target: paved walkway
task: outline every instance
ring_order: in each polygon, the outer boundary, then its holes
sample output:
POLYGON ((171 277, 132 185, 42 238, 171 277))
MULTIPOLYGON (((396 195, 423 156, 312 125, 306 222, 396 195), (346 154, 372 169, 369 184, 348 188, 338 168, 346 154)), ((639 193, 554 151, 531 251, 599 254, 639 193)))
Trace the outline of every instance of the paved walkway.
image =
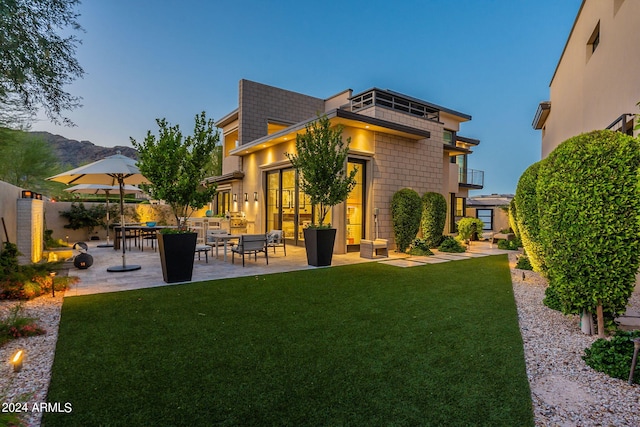
MULTIPOLYGON (((105 242, 93 241, 88 243, 89 247, 88 252, 93 258, 93 264, 90 268, 82 270, 71 267, 69 274, 80 278, 80 282, 65 293, 66 297, 171 285, 163 281, 159 253, 146 246, 143 252, 134 247, 126 253, 126 265, 141 265, 141 270, 117 273, 106 272, 108 267, 122 265, 122 252, 109 248, 100 248, 96 246, 105 242)), ((269 251, 269 265, 266 265, 264 254, 258 255, 257 262, 247 256, 244 269, 241 258, 236 257, 235 264, 231 263, 231 253, 224 262, 221 249, 219 257, 209 255, 208 264, 202 254, 200 261, 196 255, 192 278, 193 282, 245 276, 250 276, 282 272, 320 268, 307 265, 305 249, 303 247, 287 246, 287 256, 284 255, 282 248, 276 248, 276 253, 269 251)), ((379 257, 373 260, 361 258, 358 253, 334 254, 332 266, 336 266, 367 262, 379 262, 400 267, 410 267, 506 253, 510 252, 498 249, 487 242, 473 242, 471 250, 461 254, 437 253, 433 256, 425 257, 410 256, 389 251, 390 256, 386 258, 379 257)))

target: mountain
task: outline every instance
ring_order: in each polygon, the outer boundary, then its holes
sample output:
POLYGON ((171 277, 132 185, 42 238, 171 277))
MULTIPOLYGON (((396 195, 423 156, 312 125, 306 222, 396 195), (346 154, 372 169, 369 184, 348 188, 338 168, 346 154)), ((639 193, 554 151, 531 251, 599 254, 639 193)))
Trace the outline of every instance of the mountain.
POLYGON ((80 141, 68 139, 62 136, 41 131, 29 132, 40 137, 52 145, 56 153, 63 168, 73 168, 96 161, 115 154, 119 152, 123 155, 135 159, 139 158, 136 150, 130 147, 121 146, 109 147, 98 146, 89 141, 80 141))

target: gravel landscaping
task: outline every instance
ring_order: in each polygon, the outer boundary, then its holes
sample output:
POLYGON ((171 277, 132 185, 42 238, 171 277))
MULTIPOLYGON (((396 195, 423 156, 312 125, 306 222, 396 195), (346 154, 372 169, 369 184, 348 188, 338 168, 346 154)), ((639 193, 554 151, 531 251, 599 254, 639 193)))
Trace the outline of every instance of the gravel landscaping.
MULTIPOLYGON (((626 381, 611 378, 588 367, 581 359, 583 352, 597 338, 580 333, 577 316, 567 317, 542 305, 546 282, 535 273, 515 269, 515 253, 509 255, 514 293, 518 309, 520 326, 523 338, 528 378, 531 386, 536 426, 640 426, 640 387, 627 385, 626 381)), ((27 402, 30 409, 34 403, 45 402, 57 336, 57 331, 63 298, 59 293, 55 298, 46 295, 23 304, 22 316, 39 318, 38 324, 47 331, 45 335, 14 340, 0 348, 0 404, 27 402), (14 373, 8 361, 18 348, 26 349, 26 359, 22 372, 14 373)), ((26 420, 28 426, 40 426, 41 413, 31 411, 26 420)), ((2 301, 0 305, 0 317, 4 317, 17 302, 2 301)), ((640 296, 634 292, 630 306, 636 309, 640 308, 640 296)))

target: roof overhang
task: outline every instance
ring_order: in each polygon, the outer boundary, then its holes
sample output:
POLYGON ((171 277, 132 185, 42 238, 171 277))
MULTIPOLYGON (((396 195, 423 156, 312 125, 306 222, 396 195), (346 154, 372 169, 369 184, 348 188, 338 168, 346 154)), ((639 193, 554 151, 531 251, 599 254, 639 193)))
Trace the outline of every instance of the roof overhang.
POLYGON ((245 175, 242 171, 237 170, 230 173, 219 176, 206 178, 205 181, 207 183, 215 183, 219 184, 226 183, 234 181, 242 180, 245 175))
MULTIPOLYGON (((404 137, 409 139, 418 140, 429 138, 431 135, 429 131, 412 127, 367 116, 341 109, 335 109, 325 113, 333 125, 342 125, 346 127, 351 127, 365 129, 371 131, 385 133, 404 137)), ((311 118, 280 131, 255 140, 241 146, 230 151, 228 155, 233 155, 242 156, 262 149, 271 146, 295 139, 297 134, 305 131, 307 125, 318 119, 316 118, 311 118)))
POLYGON ((216 127, 221 128, 231 123, 236 120, 238 120, 239 114, 239 109, 237 108, 225 116, 218 120, 215 124, 216 127))
POLYGON ((532 126, 535 130, 540 130, 544 125, 547 119, 550 112, 551 106, 551 101, 545 101, 540 103, 538 107, 533 121, 532 126))
POLYGON ((480 140, 475 138, 465 137, 460 135, 456 135, 456 138, 457 142, 463 143, 466 145, 477 146, 480 144, 480 140))

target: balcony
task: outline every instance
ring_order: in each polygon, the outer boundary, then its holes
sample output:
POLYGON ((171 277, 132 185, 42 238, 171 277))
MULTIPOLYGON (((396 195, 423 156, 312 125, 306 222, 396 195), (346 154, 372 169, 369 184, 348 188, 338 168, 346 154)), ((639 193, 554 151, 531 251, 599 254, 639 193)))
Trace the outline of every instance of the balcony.
POLYGON ((377 106, 386 108, 403 113, 433 121, 439 121, 439 116, 440 110, 434 106, 422 101, 388 91, 377 89, 373 89, 355 96, 350 100, 350 104, 346 107, 349 111, 356 112, 373 106, 377 106))
POLYGON ((459 172, 458 182, 460 186, 473 189, 482 189, 484 185, 484 171, 469 169, 465 170, 461 168, 459 172))

